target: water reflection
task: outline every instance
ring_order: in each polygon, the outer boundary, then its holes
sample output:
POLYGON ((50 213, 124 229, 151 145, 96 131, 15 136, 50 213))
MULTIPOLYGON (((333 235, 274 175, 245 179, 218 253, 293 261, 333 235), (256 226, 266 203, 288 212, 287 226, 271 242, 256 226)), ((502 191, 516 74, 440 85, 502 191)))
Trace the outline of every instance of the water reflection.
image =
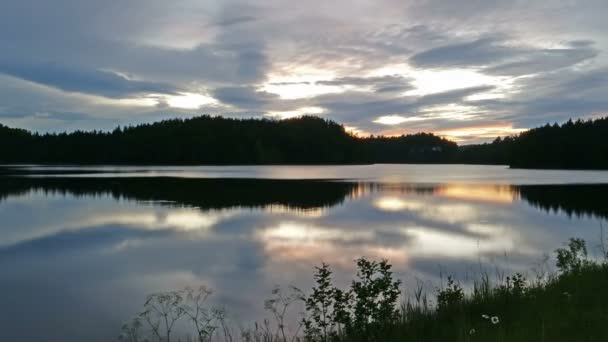
POLYGON ((608 187, 604 185, 519 186, 480 184, 410 184, 309 180, 198 179, 152 178, 96 178, 88 177, 18 178, 0 177, 0 307, 7 308, 0 313, 0 340, 111 340, 124 320, 137 311, 147 293, 203 283, 217 290, 216 301, 226 306, 243 323, 264 316, 263 301, 274 284, 295 284, 306 288, 312 283, 311 268, 323 261, 333 265, 339 282, 348 283, 353 259, 364 256, 391 260, 399 277, 409 284, 416 278, 437 282, 439 265, 445 273, 456 274, 460 279, 479 268, 529 271, 544 253, 550 252, 573 235, 585 238, 594 246, 599 236, 599 221, 608 217, 608 212, 602 201, 608 187))
MULTIPOLYGON (((341 204, 345 200, 363 197, 372 192, 380 192, 385 195, 375 201, 378 208, 389 211, 420 207, 423 203, 413 198, 400 198, 399 194, 429 195, 464 201, 476 201, 500 204, 509 204, 521 198, 533 206, 549 212, 562 211, 568 215, 589 215, 608 218, 608 206, 602 205, 608 190, 608 184, 530 185, 454 184, 394 184, 312 180, 210 179, 163 178, 119 178, 115 179, 88 177, 84 178, 63 177, 43 178, 13 177, 0 177, 0 201, 8 197, 23 195, 33 191, 39 191, 47 195, 63 195, 95 197, 109 196, 117 200, 132 200, 198 208, 202 210, 233 208, 237 207, 260 208, 276 212, 293 212, 299 210, 303 216, 322 216, 324 209, 341 204)), ((466 207, 459 207, 456 211, 465 211, 466 207)))
POLYGON ((439 186, 436 193, 439 196, 457 199, 482 201, 486 202, 503 203, 510 203, 514 201, 517 195, 517 190, 513 186, 507 185, 475 185, 453 184, 439 186))
POLYGON ((333 206, 341 203, 356 190, 358 184, 346 182, 332 182, 316 180, 267 180, 245 179, 200 179, 139 177, 135 178, 99 178, 91 177, 85 178, 63 177, 42 178, 26 177, 0 177, 0 200, 9 196, 26 194, 31 191, 40 191, 48 195, 95 196, 110 196, 117 200, 130 200, 159 202, 199 208, 204 210, 243 207, 253 208, 277 205, 292 209, 312 209, 333 206))

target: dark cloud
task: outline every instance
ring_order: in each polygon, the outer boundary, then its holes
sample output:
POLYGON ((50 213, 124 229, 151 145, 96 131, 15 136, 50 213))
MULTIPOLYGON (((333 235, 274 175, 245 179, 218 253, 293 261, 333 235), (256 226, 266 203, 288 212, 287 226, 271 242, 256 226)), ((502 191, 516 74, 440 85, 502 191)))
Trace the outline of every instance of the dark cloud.
POLYGON ((508 98, 477 101, 473 102, 480 111, 494 113, 498 119, 511 121, 522 127, 532 127, 550 122, 561 122, 570 118, 585 117, 592 115, 608 115, 608 99, 601 95, 608 92, 608 68, 583 71, 564 71, 520 80, 516 85, 521 90, 508 98))
POLYGON ((223 103, 239 108, 246 109, 257 110, 279 99, 278 95, 256 90, 254 87, 229 87, 219 88, 212 91, 212 96, 223 103))
POLYGON ((592 59, 598 55, 599 51, 593 47, 593 41, 572 41, 565 44, 570 47, 545 49, 519 45, 508 41, 502 36, 482 38, 469 42, 448 45, 435 48, 413 55, 410 59, 411 63, 420 68, 455 68, 460 67, 481 69, 484 73, 508 76, 518 76, 551 71, 575 65, 586 60, 592 59))
POLYGON ((228 17, 216 22, 215 24, 219 26, 228 26, 246 23, 248 22, 252 22, 257 20, 257 18, 253 16, 244 15, 242 16, 228 17))
POLYGON ((32 65, 24 64, 16 64, 0 63, 0 72, 10 76, 71 92, 75 92, 91 94, 114 98, 123 98, 144 93, 152 93, 175 94, 178 90, 171 85, 163 83, 132 80, 118 74, 106 71, 98 70, 93 70, 71 66, 63 66, 55 64, 32 65))
POLYGON ((268 84, 275 86, 296 85, 308 85, 312 83, 310 82, 302 81, 304 82, 272 82, 268 84))
POLYGON ((405 91, 415 88, 411 85, 412 79, 397 75, 385 75, 387 76, 367 77, 342 77, 331 80, 315 82, 317 85, 340 86, 347 86, 368 87, 372 89, 373 91, 383 93, 405 91))
POLYGON ((502 37, 485 37, 469 42, 459 43, 447 45, 431 49, 415 54, 410 58, 410 62, 417 67, 422 68, 443 68, 466 67, 480 67, 498 62, 508 58, 517 56, 521 51, 515 48, 510 48, 502 45, 502 37))
POLYGON ((540 49, 523 55, 516 61, 498 65, 484 70, 484 73, 511 76, 515 76, 539 73, 557 70, 575 65, 586 60, 592 59, 598 55, 599 51, 589 45, 591 44, 586 42, 584 46, 575 42, 572 48, 540 49))
POLYGON ((405 92, 409 90, 412 90, 414 88, 409 84, 404 84, 400 85, 396 84, 397 85, 386 85, 378 86, 375 88, 375 92, 378 93, 400 93, 405 92))
POLYGON ((421 107, 424 106, 429 106, 441 104, 448 104, 463 101, 467 97, 475 94, 488 92, 494 90, 496 86, 482 85, 483 86, 478 86, 458 89, 437 93, 426 95, 421 97, 417 99, 416 104, 421 107))
POLYGON ((169 6, 162 0, 131 0, 115 4, 86 1, 59 0, 52 3, 40 3, 33 0, 15 1, 9 0, 0 11, 0 49, 4 52, 0 57, 0 64, 17 64, 40 65, 52 63, 88 70, 112 70, 161 83, 184 84, 188 82, 247 84, 262 80, 268 71, 269 64, 262 35, 258 33, 256 27, 243 27, 237 23, 252 22, 253 16, 245 14, 234 16, 235 12, 228 9, 219 18, 210 15, 198 1, 183 1, 181 5, 169 6), (215 38, 209 41, 197 38, 209 33, 209 24, 215 24, 214 31, 215 38), (177 48, 171 45, 183 40, 187 42, 177 48))

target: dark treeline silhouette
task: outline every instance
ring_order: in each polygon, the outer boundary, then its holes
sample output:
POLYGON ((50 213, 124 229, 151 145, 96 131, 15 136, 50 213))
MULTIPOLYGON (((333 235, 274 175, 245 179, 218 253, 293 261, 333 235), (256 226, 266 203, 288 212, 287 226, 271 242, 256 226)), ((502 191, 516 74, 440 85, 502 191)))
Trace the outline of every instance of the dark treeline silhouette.
POLYGON ((111 164, 339 164, 393 162, 430 163, 443 161, 452 157, 457 151, 457 144, 430 134, 420 134, 397 137, 358 138, 345 131, 344 127, 332 121, 310 116, 284 120, 252 119, 236 119, 206 116, 202 116, 190 119, 174 119, 156 123, 116 129, 111 132, 94 131, 53 134, 33 134, 27 131, 0 126, 0 143, 3 147, 0 153, 0 163, 111 164))
POLYGON ((561 211, 565 213, 569 216, 595 216, 601 218, 608 218, 608 205, 606 205, 606 194, 608 194, 608 185, 604 184, 584 184, 580 185, 536 185, 518 186, 516 188, 521 198, 535 207, 548 212, 556 213, 561 211))
POLYGON ((517 168, 583 169, 608 169, 608 117, 602 119, 569 121, 561 125, 555 124, 532 129, 515 136, 503 138, 498 138, 491 143, 477 145, 463 146, 459 148, 458 160, 462 162, 484 164, 505 164, 517 168))
POLYGON ((9 197, 23 195, 30 191, 41 191, 45 193, 78 196, 111 196, 116 199, 121 199, 145 202, 157 202, 162 204, 198 208, 202 210, 235 208, 239 207, 256 208, 276 205, 294 209, 308 210, 334 206, 343 202, 357 187, 356 183, 315 180, 277 180, 255 179, 198 179, 159 177, 119 177, 115 178, 103 177, 38 177, 0 176, 0 201, 9 197))
POLYGON ((175 164, 240 165, 261 164, 354 164, 377 163, 442 163, 499 164, 522 168, 608 169, 608 118, 585 121, 569 121, 561 125, 556 124, 535 128, 515 136, 498 138, 491 143, 459 146, 455 143, 432 134, 422 133, 392 137, 379 136, 359 137, 350 134, 340 125, 332 121, 312 116, 307 116, 284 120, 254 119, 236 119, 220 117, 201 116, 189 119, 175 119, 123 128, 118 127, 111 132, 96 131, 53 134, 41 134, 0 126, 0 163, 75 164, 175 164))
MULTIPOLYGON (((153 202, 169 205, 198 208, 202 210, 226 209, 238 207, 257 208, 279 205, 289 209, 304 210, 333 207, 342 203, 351 196, 368 192, 379 192, 386 191, 420 195, 432 195, 441 191, 442 185, 423 185, 364 183, 324 180, 279 180, 257 179, 202 179, 159 177, 76 177, 56 175, 49 177, 38 176, 32 177, 18 169, 0 169, 0 201, 9 197, 23 195, 31 191, 41 191, 48 194, 57 194, 75 196, 111 196, 116 199, 130 200, 144 202, 153 202)), ((608 191, 608 185, 595 184, 593 185, 536 185, 512 186, 511 190, 532 206, 548 212, 563 212, 570 216, 594 216, 608 219, 608 209, 604 200, 608 191)))

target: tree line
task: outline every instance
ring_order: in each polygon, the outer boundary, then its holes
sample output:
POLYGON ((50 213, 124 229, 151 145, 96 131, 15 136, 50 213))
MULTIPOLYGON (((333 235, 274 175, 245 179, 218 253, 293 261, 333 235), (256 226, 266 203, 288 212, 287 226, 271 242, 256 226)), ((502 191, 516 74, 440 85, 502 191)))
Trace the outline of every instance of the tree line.
POLYGON ((512 136, 497 139, 490 143, 459 146, 454 142, 429 133, 422 133, 392 137, 382 136, 360 137, 351 134, 339 123, 313 116, 306 116, 283 120, 259 119, 240 119, 206 116, 187 119, 176 119, 115 129, 111 132, 97 131, 40 134, 0 125, 0 163, 87 164, 163 164, 187 165, 200 164, 216 165, 239 164, 245 165, 272 164, 350 164, 373 163, 439 163, 500 164, 520 168, 608 169, 608 117, 602 119, 569 121, 561 125, 549 124, 512 136))
POLYGON ((0 126, 0 143, 3 147, 0 153, 0 163, 56 163, 79 164, 301 164, 339 164, 393 162, 430 163, 444 161, 456 152, 457 144, 440 137, 425 133, 396 137, 359 138, 347 132, 344 127, 332 121, 310 116, 283 120, 257 119, 238 119, 219 117, 201 116, 189 119, 173 119, 154 123, 115 129, 110 132, 97 131, 41 134, 0 126))
POLYGON ((541 127, 531 129, 518 135, 502 138, 496 138, 493 142, 484 144, 464 146, 459 147, 458 160, 462 162, 484 164, 505 164, 515 168, 571 169, 608 169, 608 117, 590 120, 569 120, 562 124, 547 124, 541 127))

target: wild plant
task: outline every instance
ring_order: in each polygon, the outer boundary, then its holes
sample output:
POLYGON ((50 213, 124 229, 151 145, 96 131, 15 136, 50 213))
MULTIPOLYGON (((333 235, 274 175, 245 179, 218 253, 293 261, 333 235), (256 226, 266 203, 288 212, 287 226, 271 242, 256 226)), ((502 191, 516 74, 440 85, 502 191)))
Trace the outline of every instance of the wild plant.
POLYGON ((153 333, 159 341, 167 342, 171 342, 171 335, 175 324, 180 318, 186 314, 184 307, 182 306, 184 298, 182 291, 169 291, 149 295, 146 300, 144 306, 144 310, 139 316, 147 323, 153 333))
MULTIPOLYGON (((338 325, 334 308, 336 288, 332 285, 332 272, 328 264, 323 263, 320 267, 316 267, 316 272, 314 276, 316 286, 312 288, 312 293, 304 299, 307 316, 303 319, 304 331, 307 341, 326 341, 336 336, 336 325, 338 325)), ((337 306, 342 308, 342 302, 337 306)))
POLYGON ((460 303, 464 298, 464 291, 460 284, 455 281, 451 276, 448 276, 447 281, 447 286, 442 289, 438 289, 437 298, 438 310, 444 310, 448 308, 451 308, 460 303))
POLYGON ((526 277, 520 273, 516 273, 511 276, 507 276, 505 283, 499 286, 498 290, 504 292, 505 294, 512 295, 518 297, 522 296, 525 292, 527 288, 527 282, 526 277))
POLYGON ((583 239, 575 238, 571 238, 568 243, 566 248, 560 248, 556 249, 557 259, 556 267, 563 273, 577 273, 584 267, 589 265, 588 254, 585 241, 583 239))
POLYGON ((378 329, 394 323, 398 319, 399 315, 396 304, 400 294, 399 287, 402 281, 398 280, 393 280, 391 267, 387 260, 375 261, 370 261, 364 258, 356 259, 358 270, 357 275, 358 279, 352 282, 351 289, 354 298, 353 313, 353 327, 358 330, 364 333, 371 328, 378 329))
POLYGON ((121 329, 121 333, 118 338, 118 341, 125 342, 148 342, 148 337, 142 336, 142 332, 141 330, 143 325, 139 316, 136 316, 130 321, 122 325, 121 329))
POLYGON ((315 276, 316 285, 310 295, 305 299, 307 316, 304 320, 306 339, 312 341, 330 341, 342 336, 356 335, 368 338, 381 329, 395 323, 399 317, 397 303, 400 293, 399 287, 402 281, 393 280, 391 266, 386 260, 378 261, 371 261, 364 258, 356 259, 357 269, 357 279, 352 281, 350 290, 341 290, 332 285, 331 277, 332 272, 327 264, 318 267, 315 276))
POLYGON ((279 337, 280 342, 288 342, 288 335, 290 336, 289 340, 294 342, 297 337, 302 326, 302 322, 301 321, 294 333, 290 334, 286 332, 287 329, 285 320, 290 306, 299 301, 305 300, 303 292, 299 288, 292 286, 289 287, 289 292, 285 293, 281 287, 277 286, 272 290, 272 298, 265 300, 265 309, 273 315, 276 325, 276 330, 273 335, 279 337))
POLYGON ((199 342, 203 342, 210 341, 212 336, 217 328, 217 315, 215 311, 207 308, 206 303, 212 291, 205 286, 201 286, 197 289, 187 288, 183 291, 185 296, 186 302, 182 307, 184 314, 194 326, 196 330, 199 342))

